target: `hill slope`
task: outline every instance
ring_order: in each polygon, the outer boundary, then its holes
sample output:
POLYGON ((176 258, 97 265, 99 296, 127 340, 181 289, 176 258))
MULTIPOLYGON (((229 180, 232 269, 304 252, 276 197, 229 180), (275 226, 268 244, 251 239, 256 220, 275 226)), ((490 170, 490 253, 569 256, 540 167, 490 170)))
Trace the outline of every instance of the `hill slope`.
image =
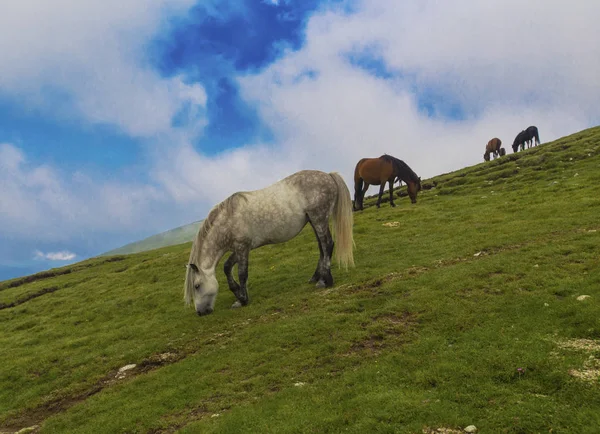
POLYGON ((433 432, 441 427, 452 433, 474 423, 481 432, 596 432, 600 431, 600 198, 596 191, 600 178, 600 128, 593 128, 535 148, 428 180, 437 187, 420 193, 416 206, 403 197, 393 209, 386 205, 355 214, 356 267, 347 271, 334 269, 335 287, 319 290, 308 284, 319 253, 310 227, 287 244, 261 247, 250 255, 250 306, 236 310, 228 309, 233 300, 219 267, 220 292, 213 315, 200 318, 182 305, 182 284, 190 243, 133 255, 97 258, 51 273, 0 283, 0 432, 39 424, 39 432, 182 432, 187 433, 292 432, 433 432), (119 369, 133 363, 135 367, 119 373, 119 369))
POLYGON ((198 230, 201 221, 198 221, 157 234, 136 242, 131 243, 105 253, 101 256, 119 255, 143 252, 160 248, 184 243, 192 241, 198 230))

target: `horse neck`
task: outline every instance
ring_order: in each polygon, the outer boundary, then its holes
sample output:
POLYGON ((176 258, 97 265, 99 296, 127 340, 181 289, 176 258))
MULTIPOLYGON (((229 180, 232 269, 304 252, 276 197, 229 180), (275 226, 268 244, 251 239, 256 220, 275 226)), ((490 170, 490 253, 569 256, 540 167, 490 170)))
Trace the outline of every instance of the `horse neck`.
POLYGON ((223 234, 222 225, 217 222, 214 223, 206 232, 200 231, 195 242, 196 262, 200 269, 208 271, 213 271, 221 258, 229 248, 225 241, 223 234))
POLYGON ((397 174, 397 177, 404 181, 406 184, 415 183, 416 183, 415 179, 413 178, 417 175, 412 176, 414 175, 408 170, 406 169, 401 171, 401 172, 397 174))

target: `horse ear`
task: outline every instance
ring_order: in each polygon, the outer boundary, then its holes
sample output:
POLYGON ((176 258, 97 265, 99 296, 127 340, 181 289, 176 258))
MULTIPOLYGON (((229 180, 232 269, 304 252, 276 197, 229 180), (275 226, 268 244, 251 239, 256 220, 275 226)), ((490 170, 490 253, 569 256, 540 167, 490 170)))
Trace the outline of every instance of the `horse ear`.
POLYGON ((188 267, 195 271, 195 272, 199 272, 199 270, 197 266, 195 264, 191 263, 187 265, 189 266, 188 267))

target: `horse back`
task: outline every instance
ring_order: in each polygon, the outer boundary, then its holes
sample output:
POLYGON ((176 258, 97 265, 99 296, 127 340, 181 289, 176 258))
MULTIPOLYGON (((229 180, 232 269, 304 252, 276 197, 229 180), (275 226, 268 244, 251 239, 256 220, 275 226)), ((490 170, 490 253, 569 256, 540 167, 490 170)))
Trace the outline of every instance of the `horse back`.
POLYGON ((361 178, 368 184, 375 185, 379 185, 387 181, 393 177, 394 169, 392 160, 387 159, 383 156, 378 158, 364 158, 359 161, 355 173, 355 182, 361 178))

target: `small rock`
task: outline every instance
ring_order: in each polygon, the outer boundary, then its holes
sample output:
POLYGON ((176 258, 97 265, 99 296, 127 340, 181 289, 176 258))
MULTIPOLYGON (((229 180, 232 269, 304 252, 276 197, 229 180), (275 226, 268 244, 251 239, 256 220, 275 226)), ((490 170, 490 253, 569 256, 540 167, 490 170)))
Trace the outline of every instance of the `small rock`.
POLYGON ((539 266, 540 265, 536 264, 535 263, 534 268, 539 268, 539 266))
POLYGON ((294 385, 294 386, 299 387, 301 387, 305 385, 305 383, 303 382, 296 382, 294 385))
POLYGON ((577 174, 576 172, 574 176, 575 177, 579 176, 578 172, 577 174))
POLYGON ((544 307, 549 307, 549 304, 548 303, 544 303, 544 307))
POLYGON ((472 256, 476 257, 480 256, 483 252, 481 251, 476 253, 472 256))
POLYGON ((591 297, 590 295, 581 295, 577 297, 577 301, 583 301, 591 297))
POLYGON ((477 432, 477 430, 476 426, 472 425, 468 425, 464 430, 467 433, 473 433, 477 432))
POLYGON ((215 418, 220 416, 220 414, 218 413, 214 413, 216 414, 212 414, 211 417, 211 418, 215 418))
POLYGON ((123 372, 130 370, 136 367, 136 364, 129 364, 120 368, 119 371, 120 373, 123 372))
POLYGON ((23 428, 15 433, 16 434, 25 434, 30 433, 38 429, 39 427, 39 425, 34 425, 34 426, 23 428))
POLYGON ((123 379, 127 375, 126 372, 127 371, 135 368, 136 366, 136 364, 129 364, 120 368, 117 373, 115 377, 115 378, 119 379, 123 379))

